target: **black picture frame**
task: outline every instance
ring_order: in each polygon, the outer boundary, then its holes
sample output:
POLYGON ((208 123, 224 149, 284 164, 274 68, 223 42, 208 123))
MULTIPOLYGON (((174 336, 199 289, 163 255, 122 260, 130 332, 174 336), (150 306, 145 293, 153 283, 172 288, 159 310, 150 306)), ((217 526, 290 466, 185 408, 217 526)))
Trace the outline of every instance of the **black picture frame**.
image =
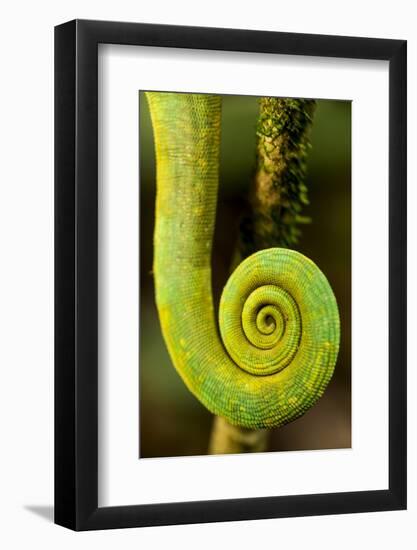
POLYGON ((407 41, 228 29, 187 27, 99 21, 74 20, 55 27, 55 523, 76 530, 87 530, 177 524, 394 510, 406 509, 406 45, 407 41), (377 60, 387 60, 389 64, 389 441, 389 488, 385 490, 269 497, 109 507, 98 507, 98 313, 98 131, 98 43, 184 48, 377 60))

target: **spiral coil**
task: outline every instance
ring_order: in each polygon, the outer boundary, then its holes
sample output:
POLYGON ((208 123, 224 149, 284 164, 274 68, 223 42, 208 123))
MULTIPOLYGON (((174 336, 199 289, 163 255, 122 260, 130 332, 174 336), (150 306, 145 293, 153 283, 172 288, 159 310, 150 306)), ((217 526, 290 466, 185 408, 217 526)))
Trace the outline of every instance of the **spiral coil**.
POLYGON ((257 252, 242 262, 229 278, 222 294, 219 313, 219 333, 215 319, 211 287, 211 251, 216 210, 220 140, 221 98, 213 95, 148 92, 157 156, 157 193, 154 244, 154 268, 156 299, 162 332, 173 364, 189 389, 211 412, 227 419, 231 424, 252 428, 268 428, 287 424, 307 411, 322 395, 332 376, 338 353, 340 328, 337 303, 326 277, 313 262, 298 252, 280 248, 271 248, 257 252))

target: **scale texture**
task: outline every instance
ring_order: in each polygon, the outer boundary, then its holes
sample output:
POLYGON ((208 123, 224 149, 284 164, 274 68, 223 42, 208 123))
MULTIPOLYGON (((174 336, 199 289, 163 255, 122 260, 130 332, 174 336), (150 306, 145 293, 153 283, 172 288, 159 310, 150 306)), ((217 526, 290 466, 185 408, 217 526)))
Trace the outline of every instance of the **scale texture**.
POLYGON ((213 304, 211 286, 211 254, 217 199, 220 141, 221 97, 212 95, 148 92, 147 97, 150 107, 156 151, 157 178, 156 220, 154 238, 154 269, 156 300, 163 335, 173 363, 189 390, 213 413, 223 417, 232 424, 248 428, 270 428, 287 424, 305 413, 323 394, 333 374, 339 347, 340 327, 337 303, 326 277, 312 261, 296 251, 282 248, 269 248, 255 253, 243 261, 231 275, 222 293, 217 326, 213 304))

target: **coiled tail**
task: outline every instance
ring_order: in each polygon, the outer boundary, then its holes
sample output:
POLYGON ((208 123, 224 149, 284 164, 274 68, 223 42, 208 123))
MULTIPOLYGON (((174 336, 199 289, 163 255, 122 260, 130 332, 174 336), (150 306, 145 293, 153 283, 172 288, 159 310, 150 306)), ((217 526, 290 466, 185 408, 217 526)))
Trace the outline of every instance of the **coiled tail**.
POLYGON ((271 248, 257 252, 242 262, 229 278, 221 297, 218 326, 215 319, 211 288, 211 253, 217 200, 220 132, 221 98, 213 95, 147 92, 156 146, 157 178, 156 220, 154 239, 154 270, 156 299, 163 335, 173 363, 189 389, 212 412, 227 419, 230 423, 249 428, 271 428, 291 422, 309 409, 323 393, 332 376, 339 348, 339 315, 335 297, 325 276, 313 262, 298 252, 281 248, 271 248))

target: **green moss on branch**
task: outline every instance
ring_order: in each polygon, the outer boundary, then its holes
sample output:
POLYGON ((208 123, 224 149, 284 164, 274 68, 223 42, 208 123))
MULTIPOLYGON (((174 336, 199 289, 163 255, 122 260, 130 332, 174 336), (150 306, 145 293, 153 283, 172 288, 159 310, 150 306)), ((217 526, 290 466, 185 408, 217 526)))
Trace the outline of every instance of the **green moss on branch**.
POLYGON ((260 108, 257 129, 257 153, 256 170, 250 195, 250 212, 241 225, 239 254, 242 259, 258 250, 277 246, 294 248, 298 241, 301 232, 299 226, 310 221, 302 213, 303 209, 308 203, 306 180, 306 159, 310 148, 309 131, 315 108, 315 100, 264 97, 260 99, 260 108))

